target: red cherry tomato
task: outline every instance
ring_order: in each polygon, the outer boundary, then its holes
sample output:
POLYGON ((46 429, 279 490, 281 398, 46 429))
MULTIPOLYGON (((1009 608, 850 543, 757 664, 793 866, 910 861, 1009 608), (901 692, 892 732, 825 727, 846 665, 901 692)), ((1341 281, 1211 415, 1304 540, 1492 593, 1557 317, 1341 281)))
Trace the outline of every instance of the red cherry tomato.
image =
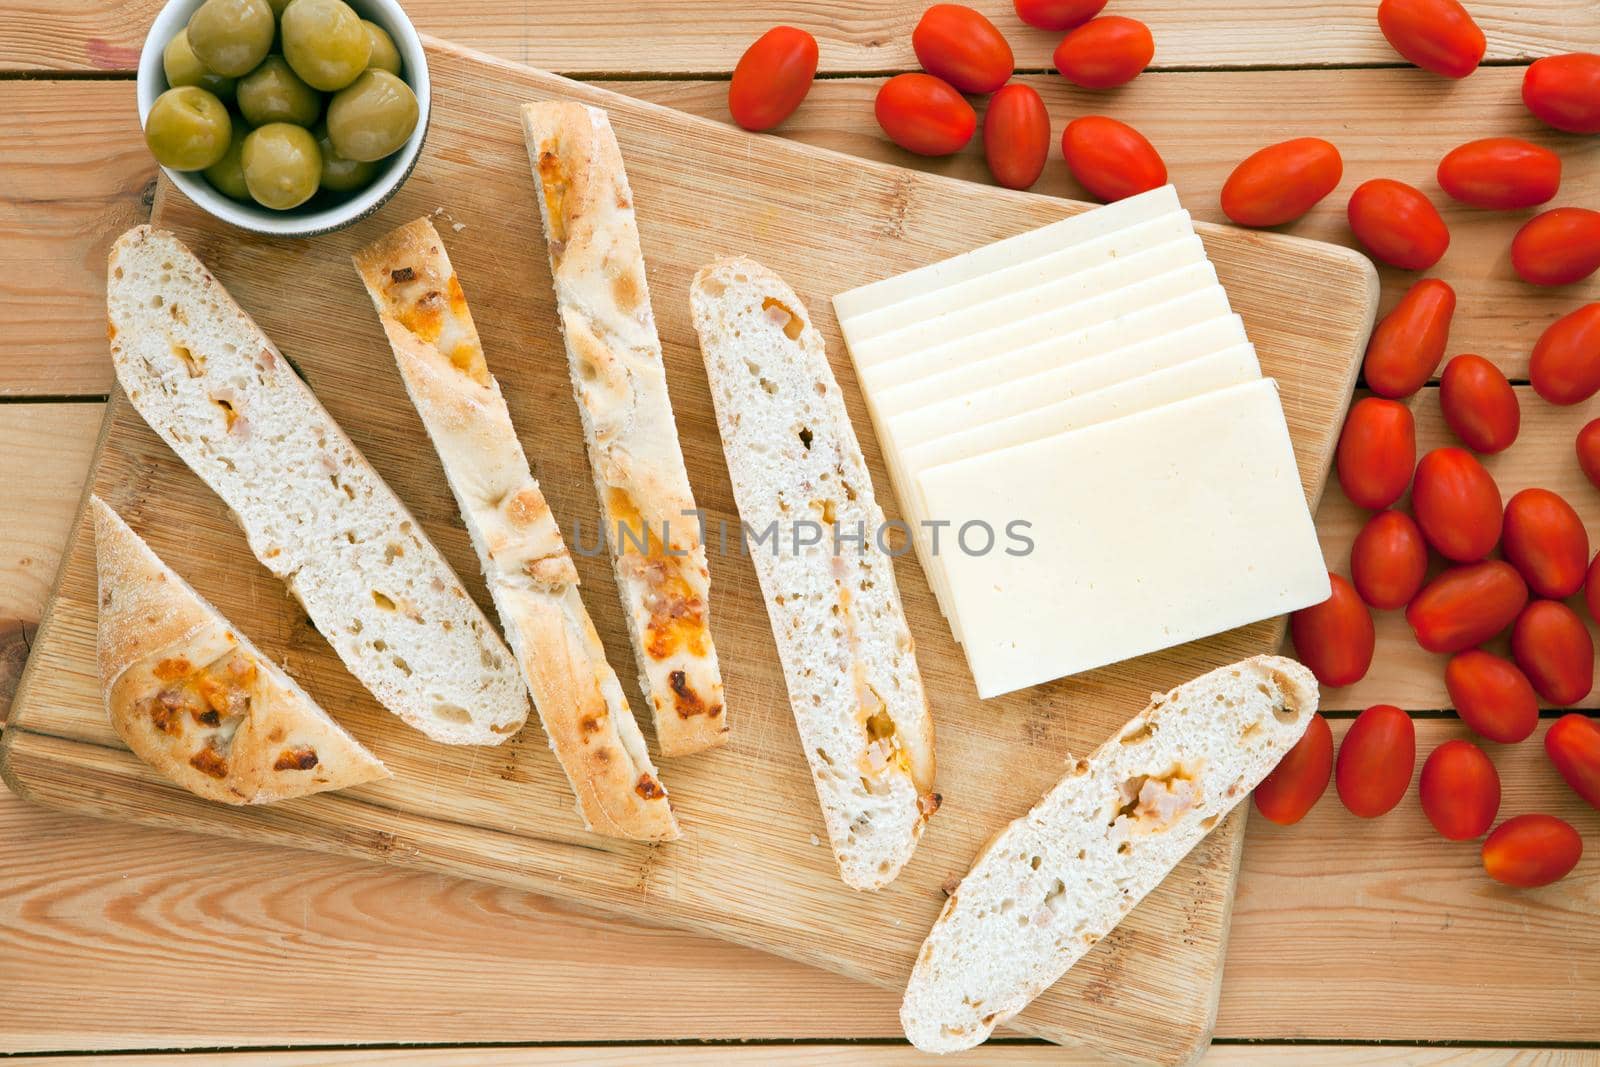
POLYGON ((1154 55, 1153 37, 1145 24, 1135 19, 1118 16, 1101 16, 1070 31, 1053 51, 1053 62, 1056 70, 1069 81, 1084 88, 1103 89, 1122 85, 1132 80, 1148 66, 1154 55))
POLYGON ((1467 11, 1455 0, 1382 0, 1378 10, 1378 22, 1383 35, 1401 56, 1418 67, 1447 77, 1459 79, 1471 74, 1482 60, 1487 44, 1485 36, 1467 11))
POLYGON ((1531 488, 1517 492, 1506 505, 1504 515, 1503 554, 1520 572, 1535 595, 1559 600, 1573 595, 1583 588, 1590 555, 1588 535, 1577 512, 1559 495, 1541 488, 1531 488))
POLYGON ((1304 735, 1254 790, 1254 800, 1257 810, 1269 820, 1280 825, 1291 825, 1300 821, 1325 791, 1331 777, 1333 760, 1333 745, 1330 727, 1322 716, 1313 714, 1304 735))
POLYGON ((1594 686, 1594 644, 1586 626, 1576 612, 1558 600, 1533 600, 1518 616, 1512 629, 1511 644, 1513 658, 1540 696, 1554 705, 1567 706, 1582 700, 1594 686))
POLYGON ((1493 764, 1483 750, 1469 741, 1456 739, 1442 743, 1433 751, 1423 765, 1419 779, 1419 799, 1425 815, 1438 832, 1448 840, 1458 841, 1475 839, 1488 831, 1499 808, 1501 797, 1500 781, 1493 764))
POLYGON ((812 35, 803 30, 779 25, 765 33, 744 52, 735 69, 729 88, 729 109, 735 121, 746 130, 761 131, 775 127, 795 111, 808 93, 818 66, 818 46, 812 35))
POLYGON ((1351 582, 1367 605, 1382 610, 1403 608, 1419 591, 1425 578, 1428 562, 1428 549, 1422 534, 1412 518, 1403 512, 1388 510, 1374 514, 1356 537, 1351 550, 1351 582))
POLYGON ((1559 405, 1569 405, 1587 400, 1600 390, 1600 303, 1590 303, 1555 321, 1544 331, 1532 352, 1529 368, 1530 382, 1537 393, 1548 402, 1559 405))
POLYGON ((1323 685, 1334 687, 1352 684, 1365 676, 1371 664, 1375 646, 1375 630, 1371 615, 1351 584, 1340 575, 1330 574, 1331 596, 1324 602, 1292 613, 1290 617, 1291 634, 1298 656, 1323 685))
POLYGON ((1454 288, 1442 280, 1431 278, 1417 282, 1376 326, 1369 341, 1363 364, 1363 373, 1368 385, 1380 395, 1396 398, 1409 396, 1424 386, 1443 358, 1456 305, 1454 288))
POLYGON ((1582 856, 1582 838, 1572 826, 1561 819, 1546 814, 1530 813, 1507 820, 1491 833, 1482 846, 1481 855, 1486 872, 1495 880, 1511 887, 1532 888, 1550 884, 1562 878, 1576 866, 1582 856))
POLYGON ((1569 284, 1586 278, 1600 268, 1600 212, 1579 208, 1557 208, 1535 216, 1516 233, 1511 246, 1511 259, 1514 270, 1525 281, 1535 285, 1554 286, 1569 284))
POLYGON ((891 78, 880 88, 875 103, 876 120, 893 142, 911 152, 927 156, 943 156, 956 152, 970 141, 977 124, 976 114, 970 104, 949 84, 929 74, 905 73, 891 78))
POLYGON ((1569 713, 1556 721, 1547 731, 1544 742, 1546 753, 1561 776, 1575 792, 1592 806, 1600 809, 1600 724, 1580 713, 1569 713))
POLYGON ((1359 817, 1372 818, 1385 814, 1399 803, 1409 785, 1415 765, 1415 731, 1409 716, 1397 706, 1379 704, 1368 708, 1352 723, 1339 748, 1335 774, 1337 791, 1346 808, 1359 817))
POLYGON ((1000 31, 981 13, 964 5, 941 3, 928 7, 912 32, 912 46, 920 64, 928 72, 963 92, 978 94, 994 92, 1008 81, 1015 69, 1012 50, 1000 31))
POLYGON ((1445 682, 1452 703, 1463 722, 1476 733, 1491 741, 1508 744, 1523 741, 1537 726, 1539 712, 1537 695, 1522 671, 1510 661, 1481 650, 1470 649, 1452 656, 1446 667, 1445 682))
POLYGON ((1481 208, 1511 210, 1530 207, 1547 202, 1557 194, 1561 177, 1561 159, 1554 152, 1518 138, 1496 137, 1466 143, 1448 152, 1437 167, 1437 180, 1447 194, 1458 201, 1481 208))
POLYGON ((1037 181, 1048 159, 1050 143, 1050 121, 1044 102, 1036 90, 1026 84, 1014 83, 1003 87, 991 97, 983 121, 983 139, 986 161, 997 183, 1007 188, 1026 189, 1037 181))
POLYGON ((1382 510, 1400 498, 1410 483, 1416 459, 1414 419, 1409 409, 1397 401, 1367 396, 1351 407, 1337 447, 1336 460, 1337 477, 1347 497, 1358 506, 1372 510, 1382 510))
POLYGON ((1237 224, 1258 227, 1269 227, 1285 224, 1303 216, 1337 186, 1343 174, 1342 158, 1334 145, 1320 138, 1307 137, 1290 140, 1261 149, 1243 160, 1231 173, 1220 192, 1223 212, 1237 224))
POLYGON ((1514 567, 1501 560, 1489 560, 1478 563, 1452 567, 1427 584, 1406 609, 1406 618, 1421 648, 1434 653, 1456 653, 1483 643, 1502 631, 1514 621, 1527 603, 1528 591, 1524 581, 1514 567))
POLYGON ((1016 13, 1023 22, 1036 28, 1053 31, 1066 30, 1081 24, 1096 16, 1105 7, 1107 0, 1013 0, 1016 13))
POLYGON ((1167 182, 1166 166, 1156 150, 1144 136, 1130 126, 1105 116, 1085 116, 1069 122, 1062 134, 1062 153, 1074 177, 1091 195, 1105 202, 1112 202, 1160 187, 1167 182))
POLYGON ((1437 263, 1449 246, 1450 234, 1441 216, 1426 195, 1412 186, 1390 179, 1372 179, 1357 187, 1350 199, 1347 211, 1349 223, 1356 237, 1374 257, 1401 269, 1417 271, 1425 270, 1437 263))
POLYGON ((1596 553, 1596 557, 1592 560, 1586 575, 1584 592, 1586 604, 1592 619, 1600 623, 1600 553, 1596 553))
POLYGON ((1596 488, 1600 488, 1600 419, 1594 419, 1580 429, 1575 442, 1575 449, 1580 467, 1588 479, 1596 488))
POLYGON ((1458 562, 1471 562, 1485 558, 1500 540, 1503 524, 1503 509, 1499 490, 1489 473, 1469 451, 1458 448, 1449 447, 1432 450, 1417 465, 1412 490, 1412 505, 1414 516, 1428 543, 1445 558, 1458 562))
POLYGON ((1600 133, 1600 54, 1573 53, 1537 59, 1525 73, 1522 88, 1523 100, 1531 112, 1548 125, 1567 132, 1585 134, 1600 133))
POLYGON ((1520 406, 1515 392, 1504 374, 1493 364, 1479 355, 1465 354, 1452 358, 1441 376, 1439 394, 1441 407, 1446 423, 1461 440, 1479 453, 1491 454, 1503 451, 1515 441, 1520 428, 1520 406))

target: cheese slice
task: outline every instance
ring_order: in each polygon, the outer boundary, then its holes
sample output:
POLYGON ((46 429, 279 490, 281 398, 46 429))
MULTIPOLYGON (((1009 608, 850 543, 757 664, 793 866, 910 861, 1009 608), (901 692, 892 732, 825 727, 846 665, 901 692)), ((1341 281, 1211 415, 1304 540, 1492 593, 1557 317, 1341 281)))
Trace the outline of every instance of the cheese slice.
POLYGON ((988 698, 1190 641, 1321 602, 1331 590, 1274 382, 1263 379, 923 472, 919 480, 931 514, 967 529, 969 548, 982 548, 982 521, 995 533, 995 548, 986 555, 947 550, 942 560, 965 637, 964 647, 980 696, 988 698), (1033 548, 1025 555, 1008 533, 1021 520, 1033 548))
MULTIPOLYGON (((1194 297, 1194 303, 1183 305, 1192 322, 1232 313, 1210 263, 1199 262, 1076 305, 1019 322, 1000 324, 979 337, 929 349, 921 372, 890 376, 888 367, 879 372, 857 370, 873 410, 886 417, 939 401, 971 394, 996 383, 1023 378, 1070 362, 1089 357, 1135 339, 1129 335, 1134 329, 1158 330, 1180 297, 1194 297), (1151 313, 1156 306, 1164 306, 1160 313, 1151 313)), ((1141 339, 1157 335, 1146 331, 1141 339)))
POLYGON ((965 283, 1001 268, 1180 209, 1174 187, 1169 185, 1101 207, 1085 210, 1058 222, 986 245, 960 255, 834 296, 835 315, 842 320, 886 307, 902 299, 965 283))
POLYGON ((869 339, 847 342, 855 364, 864 370, 901 367, 913 373, 924 365, 933 346, 951 347, 967 340, 975 340, 999 325, 1023 321, 1045 313, 1061 314, 1068 308, 1184 266, 1205 262, 1204 245, 1193 234, 1125 255, 1113 257, 1089 269, 1058 274, 1030 288, 1011 292, 953 314, 931 318, 921 317, 906 326, 869 339))
POLYGON ((1067 277, 1081 274, 1147 250, 1194 236, 1193 224, 1187 211, 1175 211, 1157 218, 1004 267, 953 288, 940 289, 906 298, 879 310, 839 319, 842 334, 850 347, 872 354, 866 343, 918 324, 949 322, 990 301, 1032 290, 1067 277))
POLYGON ((903 450, 925 442, 962 435, 965 431, 987 427, 1029 411, 1050 406, 1217 351, 1249 344, 1241 319, 1231 314, 1189 325, 1182 321, 1181 308, 1177 322, 1165 318, 1167 305, 1160 305, 1137 319, 1131 315, 1117 339, 1130 342, 1082 359, 1070 360, 1037 373, 1003 382, 887 418, 887 427, 903 450))

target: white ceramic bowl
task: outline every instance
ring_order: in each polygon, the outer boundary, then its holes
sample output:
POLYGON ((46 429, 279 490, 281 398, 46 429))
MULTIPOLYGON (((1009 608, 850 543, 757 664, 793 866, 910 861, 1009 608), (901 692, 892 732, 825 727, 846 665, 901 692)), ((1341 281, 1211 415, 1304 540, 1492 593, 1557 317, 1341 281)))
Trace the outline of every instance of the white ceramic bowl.
MULTIPOLYGON (((347 0, 359 15, 383 27, 393 39, 403 61, 403 77, 417 97, 420 112, 417 127, 403 147, 383 161, 371 184, 328 205, 317 198, 289 211, 275 211, 253 203, 236 202, 213 188, 200 172, 181 172, 162 167, 168 177, 186 196, 215 217, 249 231, 277 236, 307 237, 338 230, 369 216, 391 198, 411 173, 421 153, 430 117, 431 95, 426 56, 418 34, 397 0, 347 0)), ((146 38, 140 58, 137 80, 137 104, 142 127, 156 98, 168 88, 161 58, 167 43, 185 27, 191 14, 204 0, 169 0, 156 18, 146 38)))

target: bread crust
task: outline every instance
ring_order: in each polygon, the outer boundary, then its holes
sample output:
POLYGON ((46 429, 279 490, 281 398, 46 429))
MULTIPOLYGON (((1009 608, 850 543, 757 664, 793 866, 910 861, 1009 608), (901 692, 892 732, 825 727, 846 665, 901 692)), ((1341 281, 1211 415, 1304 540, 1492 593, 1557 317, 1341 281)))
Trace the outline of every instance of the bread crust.
POLYGON ((723 745, 729 737, 723 686, 709 623, 709 575, 697 512, 676 432, 629 187, 620 151, 604 111, 575 102, 556 101, 524 105, 522 120, 548 246, 561 324, 611 555, 638 664, 641 688, 652 710, 662 755, 684 755, 723 745))
POLYGON ((396 229, 355 254, 354 263, 374 303, 409 394, 437 450, 484 569, 489 587, 552 749, 570 780, 586 827, 609 836, 642 840, 671 840, 681 835, 667 797, 641 745, 631 745, 632 714, 578 593, 578 575, 516 435, 501 390, 489 370, 467 302, 438 232, 425 217, 396 229))
POLYGON ((279 801, 390 777, 383 765, 330 718, 311 698, 160 559, 102 499, 91 495, 99 586, 98 662, 103 696, 112 726, 134 753, 163 777, 206 799, 237 805, 279 801))

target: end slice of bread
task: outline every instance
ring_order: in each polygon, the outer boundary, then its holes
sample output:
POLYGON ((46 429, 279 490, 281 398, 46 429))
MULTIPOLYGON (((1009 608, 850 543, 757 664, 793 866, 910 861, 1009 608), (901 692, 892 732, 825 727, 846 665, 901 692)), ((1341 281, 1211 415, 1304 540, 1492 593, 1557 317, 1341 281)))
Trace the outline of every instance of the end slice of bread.
POLYGON ((750 551, 768 609, 798 731, 815 780, 826 828, 843 880, 853 888, 876 889, 890 882, 908 860, 940 797, 934 792, 933 727, 889 556, 883 547, 884 518, 822 341, 797 294, 773 272, 746 258, 715 263, 696 274, 690 300, 740 517, 752 542, 750 551))
POLYGON ((981 850, 972 868, 946 902, 920 952, 902 1001, 901 1022, 907 1038, 922 1051, 945 1053, 974 1047, 1061 977, 1167 876, 1178 862, 1271 771, 1301 737, 1318 707, 1318 686, 1309 669, 1283 657, 1259 656, 1213 671, 1158 697, 1088 759, 1072 761, 1066 775, 1032 810, 1003 829, 981 850))

